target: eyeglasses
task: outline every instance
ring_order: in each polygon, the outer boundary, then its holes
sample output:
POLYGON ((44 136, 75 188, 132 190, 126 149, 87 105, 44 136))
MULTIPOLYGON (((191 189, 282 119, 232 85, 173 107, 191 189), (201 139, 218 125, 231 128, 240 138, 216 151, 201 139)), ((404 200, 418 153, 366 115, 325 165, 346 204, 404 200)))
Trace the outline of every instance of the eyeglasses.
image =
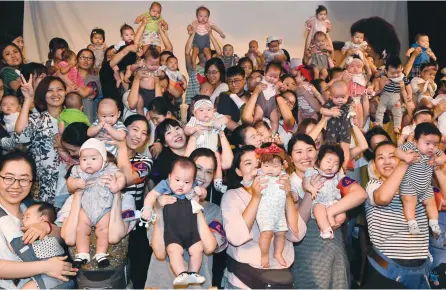
POLYGON ((91 57, 87 57, 82 55, 78 58, 81 60, 93 61, 93 58, 91 57))
POLYGON ((242 79, 237 79, 229 80, 228 78, 227 83, 228 85, 232 85, 230 84, 236 85, 240 85, 242 81, 242 79))
POLYGON ((216 75, 220 73, 219 71, 209 71, 205 74, 208 75, 216 75))
POLYGON ((17 179, 13 177, 9 177, 1 176, 0 174, 0 176, 5 184, 6 185, 13 185, 17 180, 21 187, 28 187, 32 182, 32 180, 24 179, 17 179))

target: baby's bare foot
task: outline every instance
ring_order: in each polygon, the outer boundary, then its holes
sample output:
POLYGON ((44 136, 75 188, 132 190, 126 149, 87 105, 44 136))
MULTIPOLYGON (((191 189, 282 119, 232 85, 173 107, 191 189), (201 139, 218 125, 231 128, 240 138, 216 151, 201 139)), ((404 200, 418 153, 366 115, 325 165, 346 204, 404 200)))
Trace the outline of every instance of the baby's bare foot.
POLYGON ((281 253, 274 253, 273 257, 278 261, 281 266, 286 267, 287 265, 287 264, 281 253))
POLYGON ((264 268, 268 268, 270 267, 269 262, 269 256, 267 255, 262 255, 261 258, 261 266, 264 268))

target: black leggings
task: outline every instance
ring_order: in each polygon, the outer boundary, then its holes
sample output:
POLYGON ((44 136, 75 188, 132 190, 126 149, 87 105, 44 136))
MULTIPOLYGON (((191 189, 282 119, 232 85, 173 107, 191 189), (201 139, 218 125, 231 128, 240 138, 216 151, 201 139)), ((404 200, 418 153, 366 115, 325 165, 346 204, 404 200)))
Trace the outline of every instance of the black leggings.
POLYGON ((142 227, 137 224, 135 230, 131 231, 129 237, 128 254, 130 261, 130 277, 133 284, 133 289, 144 289, 147 277, 148 270, 153 250, 150 246, 147 236, 147 230, 143 225, 142 227))

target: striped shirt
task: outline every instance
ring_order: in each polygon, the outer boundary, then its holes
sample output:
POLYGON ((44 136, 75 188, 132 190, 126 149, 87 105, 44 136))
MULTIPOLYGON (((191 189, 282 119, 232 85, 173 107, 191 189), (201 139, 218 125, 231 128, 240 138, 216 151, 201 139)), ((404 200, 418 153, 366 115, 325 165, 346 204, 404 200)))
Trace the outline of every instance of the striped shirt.
POLYGON ((198 64, 196 70, 195 70, 191 67, 187 67, 187 71, 189 76, 189 82, 186 89, 186 103, 190 105, 192 98, 196 97, 195 96, 200 94, 200 82, 199 78, 205 79, 205 75, 204 68, 199 65, 198 64))
POLYGON ((383 206, 376 205, 374 198, 374 193, 384 182, 377 179, 371 179, 366 186, 366 190, 368 198, 365 204, 366 216, 370 239, 374 247, 376 248, 387 257, 393 259, 426 259, 428 255, 429 236, 428 221, 426 212, 422 203, 417 203, 415 214, 415 218, 421 231, 420 235, 413 235, 409 234, 407 222, 403 212, 403 206, 399 194, 396 193, 389 205, 383 206))
MULTIPOLYGON (((107 131, 106 129, 102 128, 99 132, 95 137, 96 138, 104 142, 105 144, 106 150, 112 154, 116 157, 117 157, 118 152, 118 148, 114 145, 108 144, 107 141, 112 141, 113 139, 107 131)), ((125 126, 122 122, 118 120, 112 127, 113 129, 127 132, 127 128, 125 126)), ((95 126, 99 125, 99 123, 98 119, 90 126, 95 126)))
POLYGON ((210 26, 214 26, 214 23, 209 20, 208 20, 207 24, 201 24, 196 20, 195 20, 191 23, 192 27, 194 23, 195 23, 199 24, 196 26, 195 33, 197 33, 199 35, 205 35, 209 33, 206 27, 208 23, 210 26))
MULTIPOLYGON (((413 142, 407 142, 399 147, 404 151, 412 150, 420 155, 421 159, 419 162, 410 164, 401 182, 400 187, 400 191, 402 195, 417 195, 418 200, 422 201, 433 197, 432 179, 433 171, 433 167, 428 164, 430 158, 420 152, 413 142), (424 178, 419 178, 422 176, 424 178)), ((438 156, 442 154, 441 150, 438 150, 436 154, 438 156)))
MULTIPOLYGON (((383 91, 383 92, 394 93, 401 93, 401 87, 399 83, 397 82, 390 81, 389 83, 384 86, 383 91)), ((404 81, 405 85, 407 85, 411 82, 404 76, 402 80, 404 81)))
POLYGON ((141 209, 143 205, 144 196, 145 190, 145 186, 148 180, 153 163, 152 159, 148 157, 138 153, 130 159, 133 169, 138 175, 139 177, 134 184, 123 189, 122 192, 126 194, 131 194, 135 199, 136 209, 141 209))
POLYGON ((219 139, 218 133, 222 130, 214 128, 213 127, 214 122, 221 118, 225 118, 225 116, 216 112, 215 112, 213 117, 210 122, 204 122, 200 121, 193 115, 185 127, 208 126, 212 126, 211 130, 204 131, 197 139, 196 144, 196 148, 207 148, 216 151, 218 147, 218 137, 219 139))

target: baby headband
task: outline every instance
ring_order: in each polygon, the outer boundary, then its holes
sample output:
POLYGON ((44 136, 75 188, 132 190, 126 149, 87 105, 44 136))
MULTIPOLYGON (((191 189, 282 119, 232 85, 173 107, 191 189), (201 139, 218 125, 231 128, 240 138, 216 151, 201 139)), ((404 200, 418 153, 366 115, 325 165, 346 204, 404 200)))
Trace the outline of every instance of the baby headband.
POLYGON ((80 149, 80 152, 85 149, 93 149, 98 150, 103 160, 103 164, 102 168, 103 168, 107 160, 107 152, 104 143, 98 139, 94 138, 91 138, 86 141, 83 144, 80 149))
POLYGON ((270 147, 262 148, 257 148, 256 147, 255 152, 258 158, 259 157, 266 154, 270 154, 275 155, 280 157, 284 160, 286 159, 285 152, 278 146, 274 143, 269 146, 270 147))
POLYGON ((274 41, 278 41, 280 45, 281 43, 282 45, 282 39, 280 39, 280 37, 275 36, 271 36, 267 38, 266 43, 267 48, 269 44, 274 41))
POLYGON ((194 111, 199 109, 201 107, 212 107, 213 109, 214 105, 213 104, 210 100, 203 99, 196 101, 194 104, 194 111))
POLYGON ((421 110, 420 110, 414 113, 414 117, 419 114, 421 113, 425 113, 424 112, 428 113, 431 111, 427 109, 423 109, 421 110))
POLYGON ((348 65, 349 65, 356 60, 362 63, 364 62, 359 58, 350 56, 348 58, 347 56, 346 63, 348 65))
POLYGON ((312 76, 310 71, 306 68, 305 67, 304 65, 301 65, 297 67, 297 70, 300 71, 301 75, 305 77, 308 81, 311 81, 312 80, 312 76))

